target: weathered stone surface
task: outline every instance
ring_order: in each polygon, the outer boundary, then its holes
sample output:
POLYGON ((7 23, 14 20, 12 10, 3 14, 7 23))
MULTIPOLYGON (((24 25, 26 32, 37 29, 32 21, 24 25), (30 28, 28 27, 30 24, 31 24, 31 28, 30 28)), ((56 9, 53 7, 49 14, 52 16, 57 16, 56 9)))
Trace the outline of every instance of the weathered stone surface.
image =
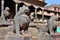
POLYGON ((38 29, 36 28, 35 28, 32 27, 28 28, 28 33, 32 34, 33 36, 38 34, 38 29))
POLYGON ((24 40, 23 37, 23 36, 16 34, 12 32, 10 32, 5 36, 5 40, 24 40))
POLYGON ((37 26, 37 27, 40 33, 40 31, 46 32, 48 29, 46 26, 48 25, 43 24, 39 26, 37 26))
POLYGON ((32 40, 32 38, 30 34, 25 34, 25 33, 22 35, 19 34, 19 35, 12 32, 10 32, 5 36, 5 40, 32 40))
POLYGON ((23 34, 24 40, 32 40, 32 35, 27 33, 25 33, 23 34))
POLYGON ((1 22, 0 20, 0 25, 11 25, 11 22, 9 21, 2 20, 1 22))
POLYGON ((0 40, 4 40, 5 36, 0 36, 0 40))
POLYGON ((0 30, 0 36, 5 36, 8 32, 7 28, 8 29, 7 27, 1 27, 0 30))
POLYGON ((39 40, 49 40, 49 36, 47 36, 45 32, 41 32, 38 34, 39 40))
POLYGON ((23 6, 19 8, 19 10, 15 16, 14 19, 14 21, 15 25, 14 23, 15 29, 17 34, 20 34, 20 30, 25 30, 25 32, 28 28, 30 21, 30 19, 29 14, 30 16, 29 11, 30 11, 28 7, 25 5, 24 4, 25 3, 19 3, 22 4, 24 5, 23 6))

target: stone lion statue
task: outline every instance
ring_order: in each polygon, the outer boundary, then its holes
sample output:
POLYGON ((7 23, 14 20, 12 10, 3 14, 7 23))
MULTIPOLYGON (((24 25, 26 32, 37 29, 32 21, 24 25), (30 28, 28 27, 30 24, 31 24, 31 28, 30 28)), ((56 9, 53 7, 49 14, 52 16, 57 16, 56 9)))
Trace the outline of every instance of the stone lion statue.
POLYGON ((5 11, 4 9, 3 14, 5 20, 9 19, 10 14, 9 10, 11 9, 9 7, 5 7, 5 11))
POLYGON ((23 5, 23 7, 20 7, 18 12, 17 13, 14 18, 14 31, 18 34, 22 34, 21 31, 21 30, 25 30, 23 31, 27 32, 29 24, 32 19, 33 16, 30 14, 29 13, 30 10, 29 9, 26 5, 23 5))
POLYGON ((56 30, 57 26, 58 25, 56 21, 58 20, 58 17, 54 15, 52 15, 49 20, 48 19, 47 25, 49 32, 49 34, 52 34, 54 29, 56 30))

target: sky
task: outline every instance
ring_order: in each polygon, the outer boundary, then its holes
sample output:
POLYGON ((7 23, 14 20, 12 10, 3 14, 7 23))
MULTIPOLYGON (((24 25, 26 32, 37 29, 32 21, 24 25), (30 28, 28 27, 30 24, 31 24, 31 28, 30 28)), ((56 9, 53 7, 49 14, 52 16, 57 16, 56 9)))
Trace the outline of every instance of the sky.
POLYGON ((46 5, 56 4, 60 4, 60 0, 46 0, 44 1, 48 4, 46 5))

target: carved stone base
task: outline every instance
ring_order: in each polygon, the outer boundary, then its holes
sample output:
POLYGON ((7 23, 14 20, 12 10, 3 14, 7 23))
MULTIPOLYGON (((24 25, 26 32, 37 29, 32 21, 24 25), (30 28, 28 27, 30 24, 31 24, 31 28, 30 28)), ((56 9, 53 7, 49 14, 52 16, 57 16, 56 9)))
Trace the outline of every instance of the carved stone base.
POLYGON ((5 36, 5 40, 23 40, 23 37, 20 35, 18 35, 12 32, 10 32, 5 36))
POLYGON ((24 33, 23 36, 24 40, 32 40, 32 35, 27 33, 24 33))
POLYGON ((20 35, 16 34, 12 32, 10 32, 6 35, 5 40, 32 40, 32 39, 31 35, 26 34, 20 35))

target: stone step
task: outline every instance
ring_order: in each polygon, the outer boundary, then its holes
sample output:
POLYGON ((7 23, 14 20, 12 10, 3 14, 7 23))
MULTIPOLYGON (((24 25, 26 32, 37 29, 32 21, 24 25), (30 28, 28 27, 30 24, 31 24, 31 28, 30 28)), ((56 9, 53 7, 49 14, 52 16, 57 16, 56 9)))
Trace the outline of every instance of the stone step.
POLYGON ((0 40, 4 40, 5 38, 5 36, 0 36, 0 40))
POLYGON ((0 36, 5 36, 8 32, 8 27, 0 27, 0 36))
POLYGON ((24 36, 20 36, 18 37, 19 36, 7 37, 7 38, 4 36, 0 36, 0 40, 31 40, 33 39, 27 36, 23 37, 24 36))
POLYGON ((5 36, 5 40, 32 40, 32 36, 30 34, 24 33, 23 35, 19 35, 12 32, 10 32, 5 36))

